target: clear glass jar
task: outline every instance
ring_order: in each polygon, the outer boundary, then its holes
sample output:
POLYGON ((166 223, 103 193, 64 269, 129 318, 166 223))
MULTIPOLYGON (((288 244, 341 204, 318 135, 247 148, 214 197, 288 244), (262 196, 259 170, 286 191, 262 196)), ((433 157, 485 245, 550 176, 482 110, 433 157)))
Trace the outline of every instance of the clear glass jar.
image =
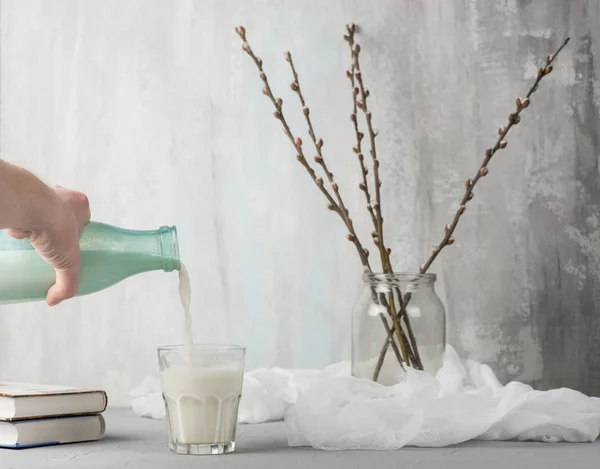
POLYGON ((446 316, 445 309, 434 288, 436 274, 414 274, 402 273, 394 274, 368 273, 363 277, 364 289, 353 310, 352 323, 352 374, 357 377, 371 379, 385 385, 392 385, 402 381, 404 374, 403 366, 408 363, 411 367, 435 374, 442 366, 446 340, 446 316))

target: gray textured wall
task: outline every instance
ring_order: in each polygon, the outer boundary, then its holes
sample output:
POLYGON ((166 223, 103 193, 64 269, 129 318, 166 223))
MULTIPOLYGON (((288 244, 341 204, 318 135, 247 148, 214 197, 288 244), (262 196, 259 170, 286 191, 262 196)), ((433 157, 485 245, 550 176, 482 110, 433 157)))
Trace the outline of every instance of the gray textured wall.
MULTIPOLYGON (((567 0, 478 2, 472 0, 378 1, 151 1, 1 0, 1 150, 5 157, 29 167, 49 181, 85 190, 93 201, 93 218, 126 227, 146 229, 173 222, 180 228, 182 253, 192 275, 196 339, 244 342, 249 346, 248 366, 320 366, 349 356, 350 309, 360 290, 359 263, 338 219, 328 212, 274 120, 253 66, 242 53, 232 27, 243 22, 298 132, 305 132, 282 52, 293 51, 318 132, 325 140, 326 154, 366 243, 369 226, 358 185, 359 171, 351 150, 350 97, 344 70, 350 60, 342 36, 346 22, 359 23, 366 83, 372 89, 374 122, 381 133, 379 144, 388 235, 397 270, 414 270, 440 237, 463 189, 463 179, 474 174, 485 148, 494 142, 498 127, 533 80, 538 63, 569 33, 573 40, 509 139, 508 149, 498 155, 457 231, 457 244, 443 253, 433 270, 439 274, 438 290, 450 314, 450 342, 464 354, 492 364, 503 380, 516 378, 544 387, 565 385, 600 395, 600 190, 598 171, 600 148, 599 83, 600 4, 595 0, 567 0)), ((176 277, 157 273, 133 278, 109 290, 50 310, 40 304, 3 307, 0 313, 0 378, 105 387, 115 405, 127 402, 126 392, 156 368, 154 346, 181 340, 182 317, 176 298, 176 277)))

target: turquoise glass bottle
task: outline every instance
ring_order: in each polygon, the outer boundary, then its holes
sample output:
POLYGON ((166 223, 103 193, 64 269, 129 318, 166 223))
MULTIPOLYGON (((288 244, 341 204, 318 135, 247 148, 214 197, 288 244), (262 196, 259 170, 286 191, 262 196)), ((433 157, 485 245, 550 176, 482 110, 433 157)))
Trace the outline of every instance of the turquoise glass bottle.
MULTIPOLYGON (((181 269, 176 228, 164 226, 156 230, 142 231, 128 230, 97 222, 91 222, 86 225, 80 237, 81 260, 80 277, 80 284, 77 296, 85 295, 102 290, 134 275, 150 271, 161 270, 168 272, 181 269)), ((49 289, 55 283, 55 272, 37 253, 28 240, 17 240, 0 230, 0 304, 19 303, 44 300, 49 289)))

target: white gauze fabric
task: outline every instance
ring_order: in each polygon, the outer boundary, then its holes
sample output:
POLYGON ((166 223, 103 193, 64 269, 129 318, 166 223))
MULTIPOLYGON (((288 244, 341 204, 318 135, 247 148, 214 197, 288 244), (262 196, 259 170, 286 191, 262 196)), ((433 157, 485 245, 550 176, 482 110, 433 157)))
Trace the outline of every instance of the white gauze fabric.
MULTIPOLYGON (((586 396, 576 391, 564 388, 548 391, 535 391, 530 386, 514 381, 503 387, 488 366, 469 360, 462 362, 451 347, 447 347, 443 366, 436 377, 408 368, 405 380, 394 386, 386 386, 367 380, 350 377, 349 362, 333 365, 323 370, 308 370, 260 369, 246 373, 239 415, 239 423, 256 423, 285 418, 289 444, 331 450, 354 449, 392 450, 407 446, 438 447, 456 444, 473 439, 557 442, 594 442, 600 433, 600 399, 586 396)), ((132 408, 138 415, 163 419, 165 414, 158 379, 149 377, 132 394, 132 408)))
MULTIPOLYGON (((342 362, 330 366, 322 370, 300 369, 262 368, 245 373, 243 383, 242 397, 238 414, 238 423, 261 423, 282 420, 288 407, 297 402, 299 395, 307 390, 313 385, 326 379, 344 376, 350 376, 350 362, 342 362)), ((159 379, 154 376, 147 376, 135 389, 130 392, 132 409, 138 416, 156 419, 164 419, 166 414, 159 379)))

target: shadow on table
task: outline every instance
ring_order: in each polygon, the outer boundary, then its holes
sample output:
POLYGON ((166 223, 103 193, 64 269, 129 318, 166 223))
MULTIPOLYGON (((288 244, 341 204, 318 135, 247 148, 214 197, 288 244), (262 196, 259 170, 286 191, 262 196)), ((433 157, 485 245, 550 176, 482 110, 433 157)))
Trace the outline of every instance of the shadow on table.
POLYGON ((258 454, 269 453, 273 454, 278 453, 284 451, 288 451, 292 450, 295 452, 307 452, 316 451, 310 447, 295 447, 285 446, 263 446, 241 447, 236 447, 235 451, 232 455, 238 454, 242 454, 246 455, 251 454, 258 454))
POLYGON ((148 439, 143 436, 136 437, 129 434, 120 434, 110 433, 112 434, 105 435, 102 439, 97 441, 96 443, 101 444, 105 443, 106 444, 112 444, 121 442, 140 441, 148 439))
POLYGON ((443 451, 451 454, 459 450, 467 450, 471 449, 484 450, 491 447, 495 450, 522 450, 535 448, 536 449, 543 449, 549 451, 561 451, 566 447, 586 446, 592 444, 600 444, 600 443, 573 443, 567 442, 549 443, 534 441, 498 440, 471 440, 459 444, 440 447, 405 447, 398 451, 412 451, 416 452, 425 451, 443 451))

